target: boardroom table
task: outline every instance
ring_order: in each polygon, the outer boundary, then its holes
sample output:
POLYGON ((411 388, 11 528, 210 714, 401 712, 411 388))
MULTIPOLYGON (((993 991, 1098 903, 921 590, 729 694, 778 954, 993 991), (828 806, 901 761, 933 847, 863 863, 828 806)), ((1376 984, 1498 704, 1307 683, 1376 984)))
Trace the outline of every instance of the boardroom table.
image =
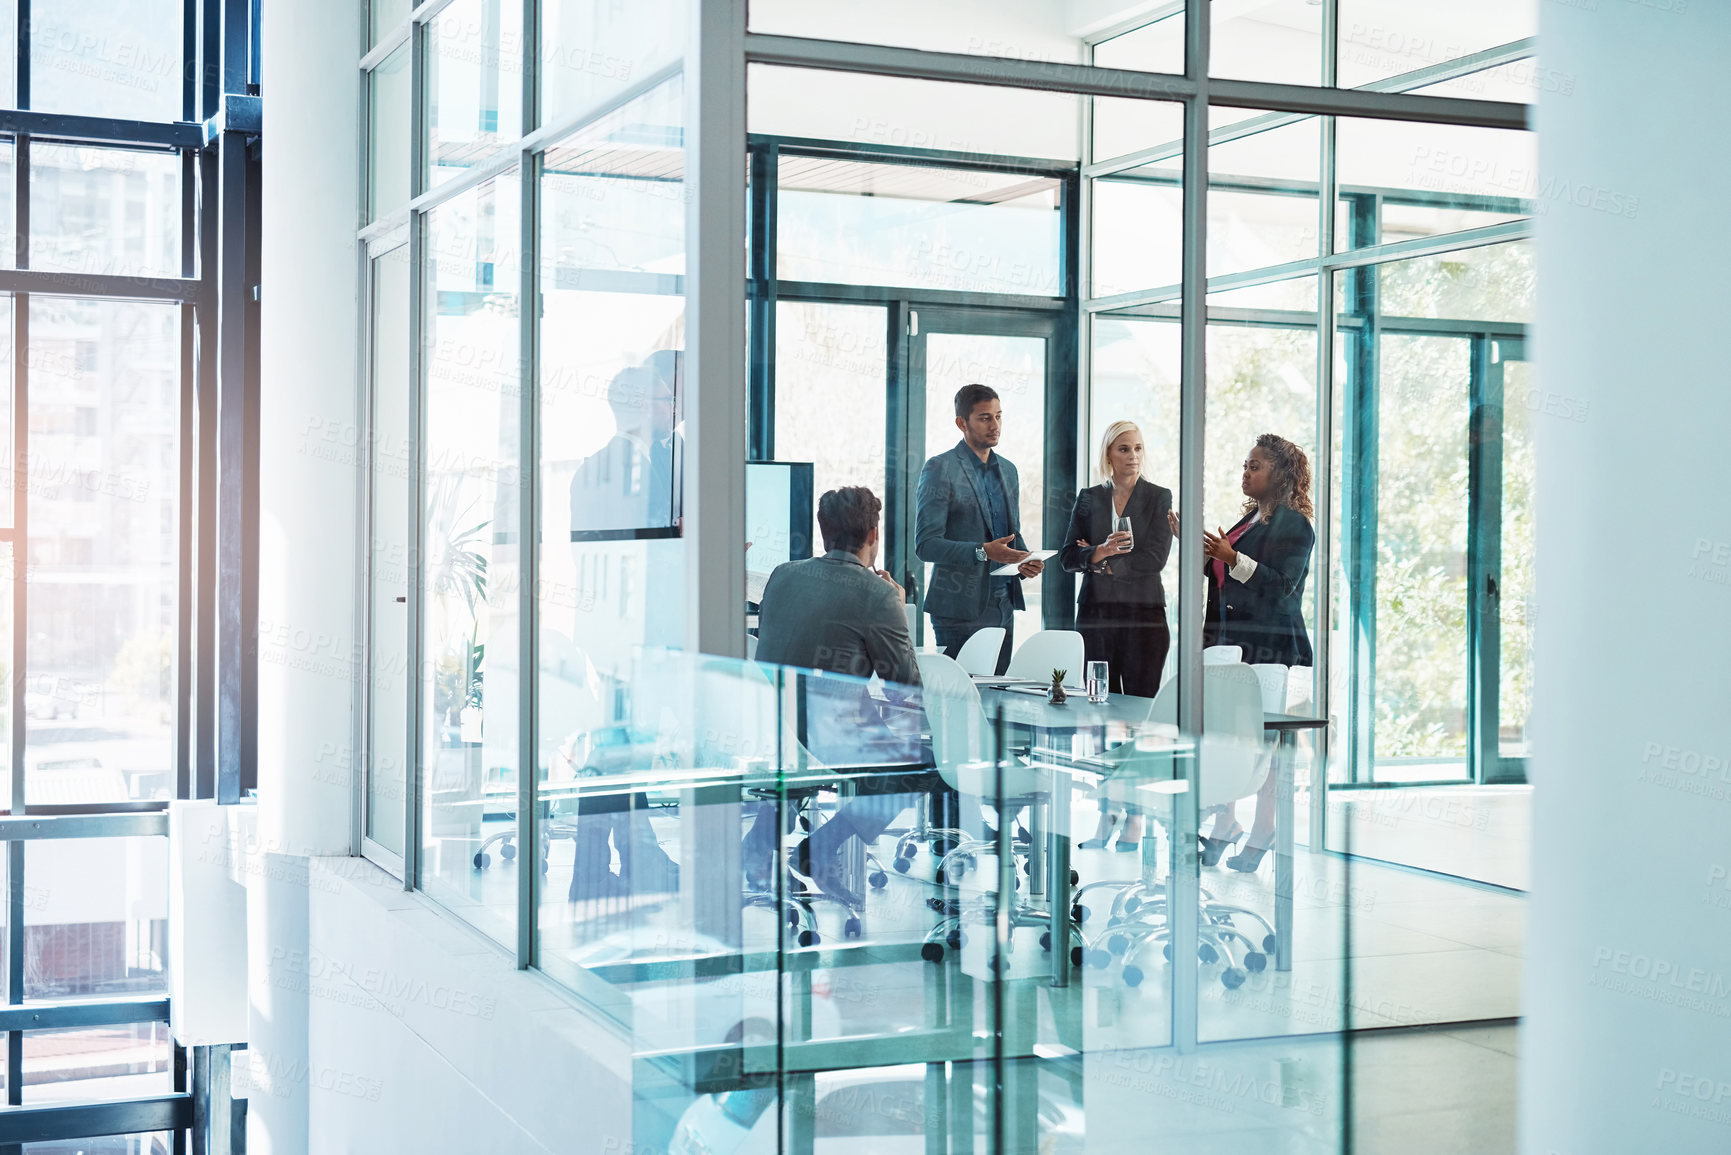
MULTIPOLYGON (((992 679, 981 679, 982 702, 989 720, 1001 719, 1006 726, 1033 734, 1037 746, 1042 735, 1096 734, 1103 749, 1107 733, 1116 725, 1130 731, 1149 730, 1153 699, 1114 693, 1103 703, 1091 703, 1081 691, 1071 692, 1066 703, 1056 706, 1044 696, 992 679)), ((1292 964, 1294 873, 1294 774, 1298 733, 1327 726, 1327 718, 1264 712, 1264 732, 1278 735, 1271 772, 1276 774, 1275 910, 1275 970, 1290 971, 1292 964)), ((1053 986, 1068 986, 1072 893, 1069 847, 1070 810, 1074 776, 1070 766, 1051 764, 1055 782, 1046 824, 1043 871, 1035 862, 1030 881, 1044 879, 1049 904, 1053 986)), ((1087 769, 1085 757, 1072 763, 1077 770, 1087 769)), ((1176 743, 1177 729, 1167 726, 1176 743)))

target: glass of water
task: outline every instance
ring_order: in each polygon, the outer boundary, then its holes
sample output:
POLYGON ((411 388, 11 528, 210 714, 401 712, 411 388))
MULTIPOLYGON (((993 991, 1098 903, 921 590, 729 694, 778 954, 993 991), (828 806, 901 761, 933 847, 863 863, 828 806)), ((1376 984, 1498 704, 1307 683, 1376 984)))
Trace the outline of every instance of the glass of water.
POLYGON ((1125 538, 1118 547, 1118 552, 1127 552, 1133 549, 1133 535, 1131 521, 1127 516, 1122 516, 1115 519, 1114 530, 1125 534, 1125 538))
POLYGON ((1085 666, 1085 689, 1089 702, 1097 704, 1106 702, 1108 697, 1108 682, 1109 674, 1107 661, 1088 661, 1085 666))

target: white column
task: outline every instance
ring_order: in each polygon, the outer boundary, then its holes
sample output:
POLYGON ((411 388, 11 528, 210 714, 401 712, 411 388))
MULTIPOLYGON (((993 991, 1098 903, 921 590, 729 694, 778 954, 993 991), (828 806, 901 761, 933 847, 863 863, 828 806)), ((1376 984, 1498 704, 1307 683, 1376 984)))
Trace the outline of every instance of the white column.
MULTIPOLYGON (((258 757, 261 847, 274 866, 249 892, 250 1047, 272 1070, 307 1070, 306 888, 300 881, 307 856, 348 853, 358 753, 354 748, 354 672, 359 669, 356 627, 358 430, 357 337, 360 314, 357 241, 360 15, 351 0, 267 0, 262 16, 263 159, 258 757)), ((251 1101, 248 1148, 255 1152, 304 1152, 307 1148, 307 1088, 303 1080, 251 1101)))
POLYGON ((1731 669, 1731 508, 1724 499, 1731 394, 1726 384, 1725 270, 1731 267, 1731 233, 1724 220, 1731 159, 1716 129, 1731 117, 1724 62, 1731 57, 1731 6, 1686 0, 1543 3, 1539 79, 1537 391, 1507 402, 1527 405, 1536 431, 1538 476, 1533 891, 1525 970, 1521 1146, 1529 1155, 1731 1150, 1731 669))

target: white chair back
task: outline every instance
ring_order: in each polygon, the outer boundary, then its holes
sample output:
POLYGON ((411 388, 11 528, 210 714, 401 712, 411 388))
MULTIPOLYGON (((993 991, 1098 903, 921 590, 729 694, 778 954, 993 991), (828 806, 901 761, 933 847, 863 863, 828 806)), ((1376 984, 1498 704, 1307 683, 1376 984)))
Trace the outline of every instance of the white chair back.
POLYGON ((941 778, 954 789, 995 806, 1000 787, 1006 797, 1024 796, 1050 790, 1047 772, 1006 758, 1001 788, 991 764, 990 724, 977 686, 958 662, 941 654, 916 654, 921 676, 922 701, 932 733, 934 759, 941 778))
POLYGON ((1231 664, 1242 662, 1242 647, 1234 645, 1218 645, 1204 648, 1202 657, 1204 665, 1231 664))
POLYGON ((1054 669, 1066 670, 1065 685, 1080 686, 1083 680, 1084 646, 1082 636, 1078 631, 1062 630, 1042 630, 1033 635, 1017 649, 1010 662, 1007 672, 1008 676, 1021 679, 1050 681, 1054 669))
POLYGON ((1283 664, 1265 663, 1251 666, 1260 680, 1263 710, 1268 713, 1288 713, 1289 697, 1290 667, 1283 664))
POLYGON ((748 660, 755 660, 757 652, 759 640, 757 636, 748 634, 745 640, 745 655, 748 660))
POLYGON ((1004 627, 985 627, 972 634, 958 652, 955 660, 969 676, 989 676, 995 674, 998 656, 1002 647, 1005 631, 1004 627))
MULTIPOLYGON (((1241 663, 1217 663, 1204 666, 1204 732, 1199 744, 1200 772, 1200 805, 1206 807, 1224 804, 1257 793, 1269 769, 1269 750, 1263 739, 1263 708, 1262 683, 1255 669, 1241 663)), ((1176 725, 1178 683, 1174 680, 1161 687, 1152 704, 1148 721, 1157 724, 1176 725)))

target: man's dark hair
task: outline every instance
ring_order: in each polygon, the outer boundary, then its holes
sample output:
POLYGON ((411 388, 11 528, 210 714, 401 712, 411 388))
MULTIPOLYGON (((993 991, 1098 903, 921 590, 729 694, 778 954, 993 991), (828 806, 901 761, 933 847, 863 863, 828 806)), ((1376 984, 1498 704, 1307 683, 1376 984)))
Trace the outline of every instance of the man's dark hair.
POLYGON ((819 499, 817 517, 826 552, 837 550, 856 552, 865 545, 867 538, 877 526, 882 507, 881 503, 869 488, 854 486, 827 491, 819 499))
POLYGON ((981 403, 998 400, 999 396, 995 390, 982 384, 974 383, 963 386, 955 396, 955 411, 958 418, 965 420, 970 417, 974 408, 981 403))

